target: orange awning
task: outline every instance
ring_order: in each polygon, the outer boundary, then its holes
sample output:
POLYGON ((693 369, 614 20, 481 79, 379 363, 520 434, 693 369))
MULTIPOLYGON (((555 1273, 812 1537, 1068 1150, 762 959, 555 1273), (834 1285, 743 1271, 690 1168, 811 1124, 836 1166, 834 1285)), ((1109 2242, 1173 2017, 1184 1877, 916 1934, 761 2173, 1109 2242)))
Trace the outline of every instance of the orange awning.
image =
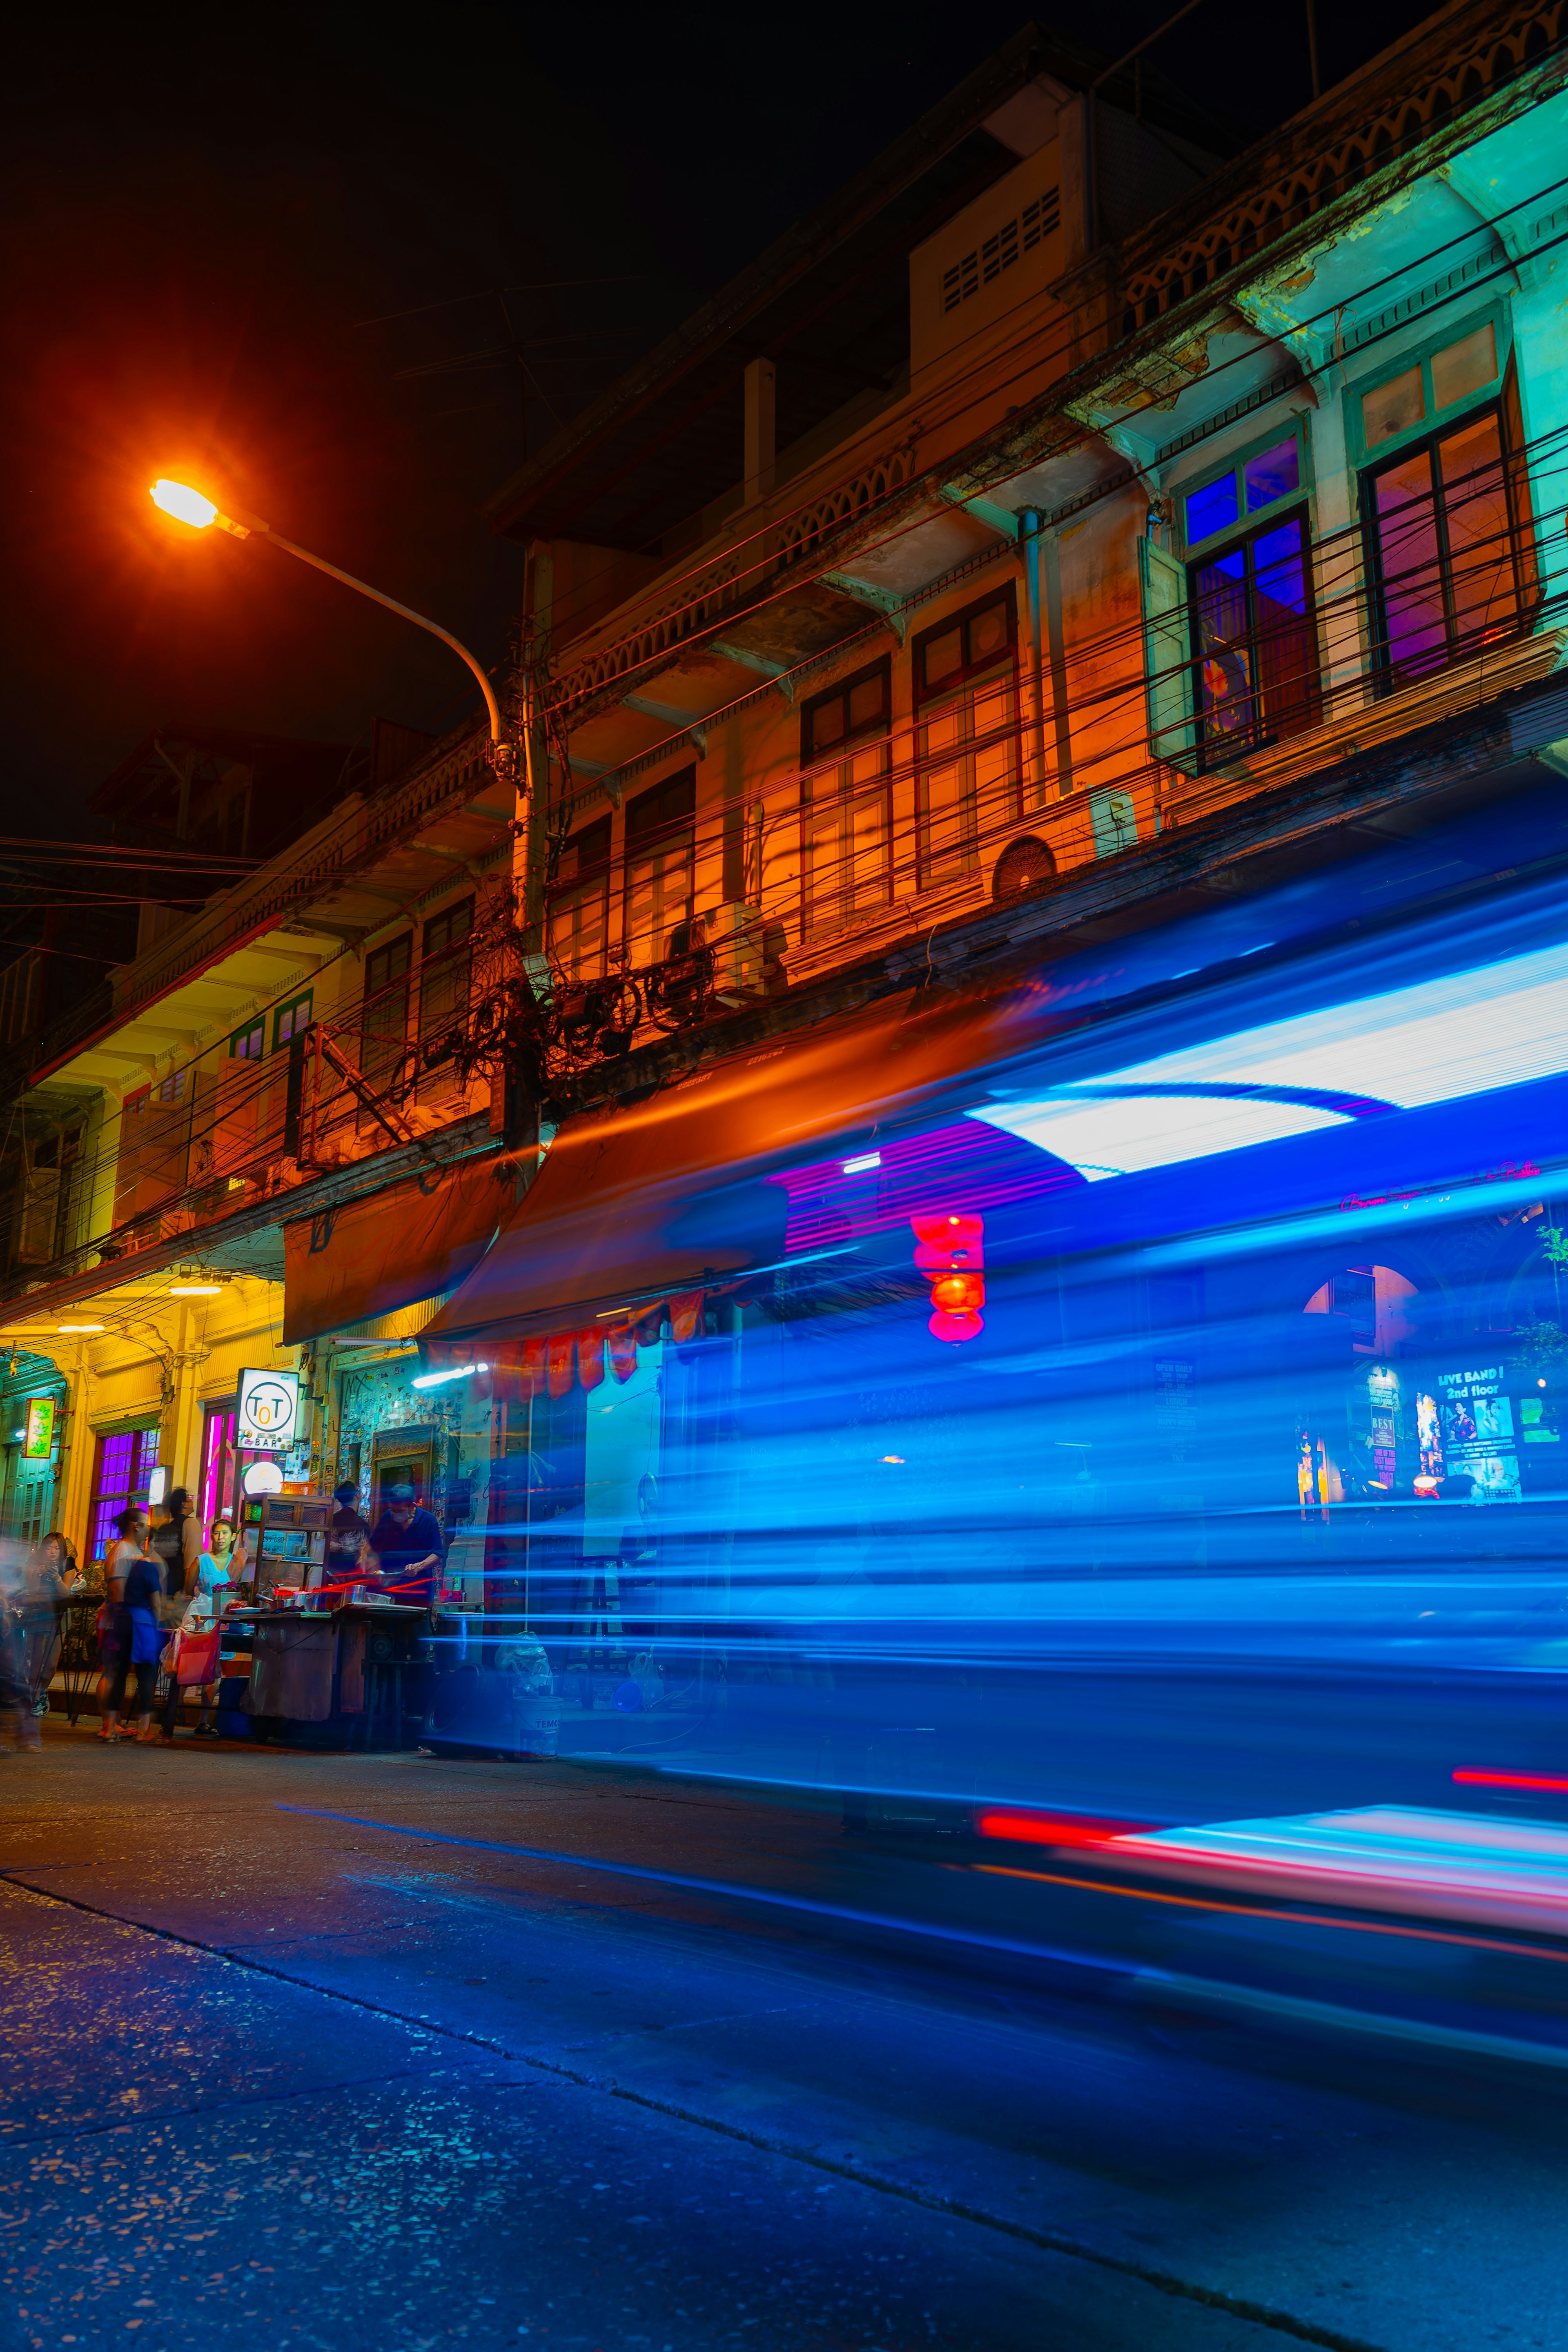
POLYGON ((640 1104, 572 1118, 557 1133, 540 1172, 477 1266, 420 1338, 451 1342, 487 1332, 514 1336, 584 1325, 599 1315, 661 1295, 695 1290, 782 1256, 785 1200, 781 1189, 762 1180, 770 1170, 836 1139, 854 1139, 914 1108, 922 1097, 987 1056, 994 1034, 995 1000, 966 998, 932 1010, 886 1006, 702 1068, 640 1104))
POLYGON ((447 1167, 427 1194, 414 1178, 382 1192, 285 1224, 284 1344, 291 1344, 353 1325, 452 1289, 478 1264, 510 1198, 493 1173, 495 1160, 487 1155, 447 1167))

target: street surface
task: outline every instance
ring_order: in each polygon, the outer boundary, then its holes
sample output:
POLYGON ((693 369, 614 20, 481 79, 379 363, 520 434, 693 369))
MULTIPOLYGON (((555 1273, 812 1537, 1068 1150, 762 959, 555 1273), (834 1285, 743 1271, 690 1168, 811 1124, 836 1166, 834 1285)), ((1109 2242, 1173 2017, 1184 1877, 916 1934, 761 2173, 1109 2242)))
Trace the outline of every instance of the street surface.
POLYGON ((0 1759, 0 1914, 4 1920, 4 2342, 32 2352, 131 2342, 145 2352, 516 2347, 838 2349, 1060 2347, 1060 2352, 1263 2352, 1295 2342, 1414 2352, 1568 2345, 1562 2233, 1568 2076, 1549 2065, 1461 2057, 1394 2036, 1310 2040, 1129 2000, 1086 1970, 1053 1969, 865 1917, 941 1920, 954 1874, 846 1836, 837 1811, 632 1768, 309 1755, 202 1744, 107 1749, 51 1718, 42 1756, 0 1759), (747 1887, 770 1902, 673 1885, 659 1873, 747 1887))

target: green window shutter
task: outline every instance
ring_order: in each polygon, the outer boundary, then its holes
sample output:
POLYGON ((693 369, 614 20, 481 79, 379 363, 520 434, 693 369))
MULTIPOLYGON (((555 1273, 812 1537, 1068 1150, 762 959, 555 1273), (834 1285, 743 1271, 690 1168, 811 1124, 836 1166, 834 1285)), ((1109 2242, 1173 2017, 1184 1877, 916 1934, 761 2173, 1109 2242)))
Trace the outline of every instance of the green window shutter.
POLYGON ((1116 855, 1137 845, 1138 836, 1133 799, 1127 792, 1106 789, 1089 794, 1089 807, 1095 856, 1098 859, 1116 855))
POLYGON ((1142 604, 1149 740, 1152 756, 1170 764, 1190 761, 1194 748, 1190 633, 1185 569, 1173 556, 1145 537, 1138 542, 1142 604))

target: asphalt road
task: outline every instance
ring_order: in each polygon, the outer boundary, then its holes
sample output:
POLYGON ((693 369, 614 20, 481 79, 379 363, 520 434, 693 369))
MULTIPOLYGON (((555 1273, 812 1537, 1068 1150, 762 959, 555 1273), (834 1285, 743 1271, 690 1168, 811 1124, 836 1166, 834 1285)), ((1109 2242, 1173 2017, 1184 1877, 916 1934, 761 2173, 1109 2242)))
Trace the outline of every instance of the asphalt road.
POLYGON ((1562 2230, 1568 2076, 1548 2066, 1460 2060, 1397 2040, 1309 2041, 1111 1998, 1091 1973, 1042 1969, 939 1933, 874 1927, 868 1918, 953 1916, 940 1864, 903 1864, 845 1837, 836 1813, 646 1771, 204 1748, 106 1749, 52 1723, 42 1756, 0 1759, 0 1932, 6 2194, 0 2203, 0 2301, 7 2346, 183 2347, 545 2347, 1034 2348, 1079 2352, 1254 2352, 1298 2342, 1425 2352, 1568 2344, 1562 2230), (752 1888, 756 1899, 670 1884, 673 1875, 752 1888))

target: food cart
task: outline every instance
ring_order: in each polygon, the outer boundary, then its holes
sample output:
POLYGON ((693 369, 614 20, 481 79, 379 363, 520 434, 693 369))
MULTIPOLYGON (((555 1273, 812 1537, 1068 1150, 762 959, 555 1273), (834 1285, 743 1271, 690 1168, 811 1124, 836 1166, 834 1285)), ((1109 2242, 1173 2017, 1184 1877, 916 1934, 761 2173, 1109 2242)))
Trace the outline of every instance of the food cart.
POLYGON ((325 1496, 269 1496, 247 1501, 243 1511, 254 1570, 252 1601, 230 1602, 224 1613, 224 1650, 250 1651, 249 1682, 238 1708, 256 1735, 301 1745, 387 1748, 405 1745, 405 1687, 410 1675, 428 1669, 429 1612, 360 1586, 334 1587, 327 1581, 327 1550, 333 1501, 325 1496))

